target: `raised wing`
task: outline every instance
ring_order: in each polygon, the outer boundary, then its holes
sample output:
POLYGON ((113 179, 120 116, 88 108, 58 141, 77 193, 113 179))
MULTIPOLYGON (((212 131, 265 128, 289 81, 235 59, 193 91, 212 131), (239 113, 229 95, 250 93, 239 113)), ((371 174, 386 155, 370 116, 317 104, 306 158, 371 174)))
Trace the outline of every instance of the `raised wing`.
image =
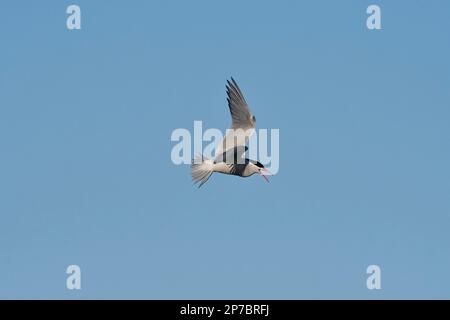
POLYGON ((232 119, 231 127, 222 141, 216 148, 216 157, 221 155, 228 150, 237 146, 241 146, 246 144, 247 140, 255 131, 256 119, 251 113, 248 105, 239 87, 233 78, 231 78, 231 82, 227 80, 227 99, 232 119))
POLYGON ((256 121, 255 117, 251 113, 249 107, 239 87, 233 78, 231 78, 231 82, 227 80, 227 91, 228 99, 227 97, 228 104, 232 118, 232 122, 231 129, 244 129, 255 128, 256 121))

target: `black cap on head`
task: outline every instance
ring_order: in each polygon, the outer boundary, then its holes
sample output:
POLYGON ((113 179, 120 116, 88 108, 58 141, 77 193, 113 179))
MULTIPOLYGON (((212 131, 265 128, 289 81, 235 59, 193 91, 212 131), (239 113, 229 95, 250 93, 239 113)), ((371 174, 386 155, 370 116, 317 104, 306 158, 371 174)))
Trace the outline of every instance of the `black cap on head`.
POLYGON ((260 168, 264 168, 264 165, 258 161, 255 161, 254 164, 260 168))

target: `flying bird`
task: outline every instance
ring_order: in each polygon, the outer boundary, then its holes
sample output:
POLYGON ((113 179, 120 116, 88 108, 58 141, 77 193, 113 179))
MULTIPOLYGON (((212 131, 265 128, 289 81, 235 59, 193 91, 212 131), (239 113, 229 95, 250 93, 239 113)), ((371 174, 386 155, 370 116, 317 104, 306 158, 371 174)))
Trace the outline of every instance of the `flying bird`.
POLYGON ((210 177, 214 172, 244 177, 248 177, 256 173, 262 176, 269 183, 267 176, 270 172, 259 161, 247 159, 244 156, 248 148, 246 145, 249 137, 255 132, 256 118, 251 112, 247 103, 238 85, 232 77, 231 81, 227 80, 227 99, 232 121, 231 128, 223 139, 221 143, 216 147, 214 159, 209 159, 202 155, 197 155, 192 162, 191 169, 191 173, 194 183, 200 187, 207 182, 210 177))

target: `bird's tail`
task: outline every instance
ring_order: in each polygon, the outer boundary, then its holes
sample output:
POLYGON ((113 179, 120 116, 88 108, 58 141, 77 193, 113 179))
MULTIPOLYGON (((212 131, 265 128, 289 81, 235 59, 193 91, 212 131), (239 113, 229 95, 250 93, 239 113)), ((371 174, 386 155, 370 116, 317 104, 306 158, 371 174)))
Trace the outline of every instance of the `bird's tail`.
POLYGON ((202 155, 197 155, 193 161, 192 160, 191 169, 191 175, 194 182, 194 184, 199 183, 199 187, 200 187, 205 183, 206 183, 213 172, 214 161, 207 158, 202 155))

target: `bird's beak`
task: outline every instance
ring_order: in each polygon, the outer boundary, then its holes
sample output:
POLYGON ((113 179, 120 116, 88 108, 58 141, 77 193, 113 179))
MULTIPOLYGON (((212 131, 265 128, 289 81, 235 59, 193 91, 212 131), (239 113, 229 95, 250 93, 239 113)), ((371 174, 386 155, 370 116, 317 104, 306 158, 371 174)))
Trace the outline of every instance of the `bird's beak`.
POLYGON ((265 175, 261 173, 260 175, 265 179, 267 183, 269 183, 269 179, 268 179, 266 175, 265 177, 265 175))
MULTIPOLYGON (((271 175, 272 175, 269 170, 265 169, 267 168, 262 168, 261 172, 262 171, 264 171, 266 174, 271 175)), ((260 174, 266 181, 267 182, 269 183, 269 180, 265 174, 261 173, 260 174)))

